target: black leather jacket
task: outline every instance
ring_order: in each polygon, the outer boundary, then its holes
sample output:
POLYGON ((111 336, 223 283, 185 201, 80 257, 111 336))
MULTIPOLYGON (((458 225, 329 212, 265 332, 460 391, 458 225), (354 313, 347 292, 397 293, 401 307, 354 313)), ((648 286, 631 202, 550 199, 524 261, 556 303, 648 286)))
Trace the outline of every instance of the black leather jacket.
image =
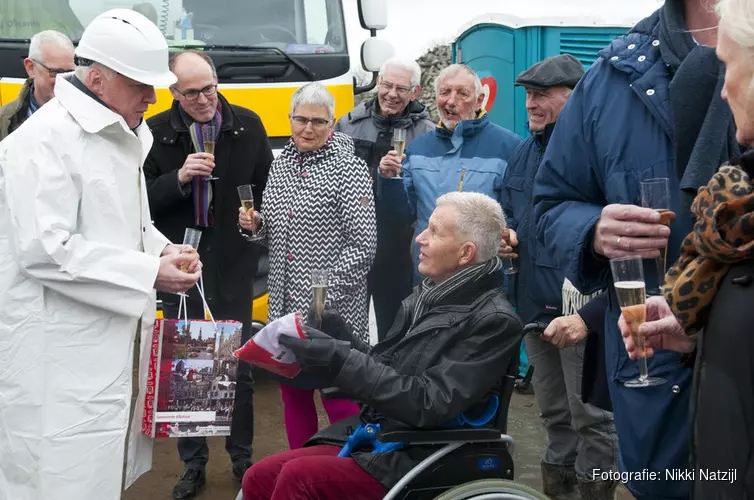
MULTIPOLYGON (((416 291, 403 302, 401 309, 385 339, 367 354, 353 348, 334 382, 339 389, 364 406, 360 416, 344 420, 324 429, 308 441, 306 445, 327 444, 343 445, 347 439, 349 427, 354 430, 360 423, 379 423, 384 431, 409 427, 425 429, 440 428, 464 412, 473 413, 476 407, 486 407, 487 399, 502 381, 513 357, 518 355, 522 329, 522 325, 503 291, 503 273, 498 272, 462 287, 430 310, 411 328, 409 311, 413 311, 418 295, 416 291)), ((395 452, 376 454, 357 452, 351 455, 362 467, 389 489, 421 460, 436 450, 437 446, 412 446, 395 452)))

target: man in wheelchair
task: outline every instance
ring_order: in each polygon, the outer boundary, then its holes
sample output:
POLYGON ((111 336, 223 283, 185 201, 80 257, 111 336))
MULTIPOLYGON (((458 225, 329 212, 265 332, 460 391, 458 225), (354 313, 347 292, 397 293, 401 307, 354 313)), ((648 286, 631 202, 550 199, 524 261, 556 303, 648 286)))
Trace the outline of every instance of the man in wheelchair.
POLYGON ((292 350, 305 371, 315 373, 348 397, 363 405, 361 415, 333 424, 310 439, 303 448, 271 455, 252 466, 243 478, 243 500, 342 499, 380 499, 416 465, 443 446, 437 442, 419 444, 383 439, 392 431, 438 430, 480 426, 494 427, 499 438, 498 413, 507 414, 507 398, 501 396, 501 385, 518 353, 523 328, 504 293, 502 267, 497 255, 506 220, 497 201, 481 193, 453 192, 440 197, 427 229, 416 238, 420 248, 419 272, 426 278, 404 302, 386 338, 372 348, 358 339, 334 311, 324 311, 320 330, 307 328, 307 340, 281 336, 280 343, 292 350))

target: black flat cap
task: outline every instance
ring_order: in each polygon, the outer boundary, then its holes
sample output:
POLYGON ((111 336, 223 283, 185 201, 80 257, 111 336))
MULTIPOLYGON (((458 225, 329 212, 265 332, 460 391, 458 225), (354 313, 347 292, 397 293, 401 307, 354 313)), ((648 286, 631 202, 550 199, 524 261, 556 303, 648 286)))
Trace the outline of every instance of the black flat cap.
POLYGON ((545 90, 549 88, 563 86, 573 89, 584 74, 584 70, 580 61, 570 54, 561 54, 563 55, 552 56, 531 66, 530 68, 520 73, 515 82, 515 86, 521 86, 537 90, 545 90))

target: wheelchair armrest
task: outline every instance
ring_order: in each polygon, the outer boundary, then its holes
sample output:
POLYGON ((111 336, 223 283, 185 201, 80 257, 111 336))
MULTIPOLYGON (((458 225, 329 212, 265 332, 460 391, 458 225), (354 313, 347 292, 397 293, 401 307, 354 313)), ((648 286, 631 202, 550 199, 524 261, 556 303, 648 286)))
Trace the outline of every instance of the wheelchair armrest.
POLYGON ((343 399, 350 400, 351 398, 350 396, 343 392, 337 387, 329 387, 320 389, 321 399, 326 400, 330 400, 343 399))
POLYGON ((404 430, 381 432, 377 439, 381 442, 405 442, 413 444, 431 444, 461 442, 491 442, 500 440, 501 434, 499 430, 487 428, 464 428, 462 429, 434 430, 404 430))

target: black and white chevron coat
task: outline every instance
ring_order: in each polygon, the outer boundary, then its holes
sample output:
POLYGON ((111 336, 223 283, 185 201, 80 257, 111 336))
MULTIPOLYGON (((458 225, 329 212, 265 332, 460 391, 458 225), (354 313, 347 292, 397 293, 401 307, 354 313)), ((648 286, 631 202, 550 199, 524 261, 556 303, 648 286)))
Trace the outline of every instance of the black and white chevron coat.
POLYGON ((321 149, 310 153, 299 153, 293 142, 289 141, 282 152, 273 162, 260 209, 262 221, 259 237, 266 240, 270 250, 269 297, 269 321, 293 312, 307 313, 312 302, 311 273, 313 269, 329 269, 327 303, 338 311, 362 338, 368 341, 367 275, 374 258, 377 237, 373 191, 366 162, 355 156, 353 140, 347 135, 335 132, 321 149))

